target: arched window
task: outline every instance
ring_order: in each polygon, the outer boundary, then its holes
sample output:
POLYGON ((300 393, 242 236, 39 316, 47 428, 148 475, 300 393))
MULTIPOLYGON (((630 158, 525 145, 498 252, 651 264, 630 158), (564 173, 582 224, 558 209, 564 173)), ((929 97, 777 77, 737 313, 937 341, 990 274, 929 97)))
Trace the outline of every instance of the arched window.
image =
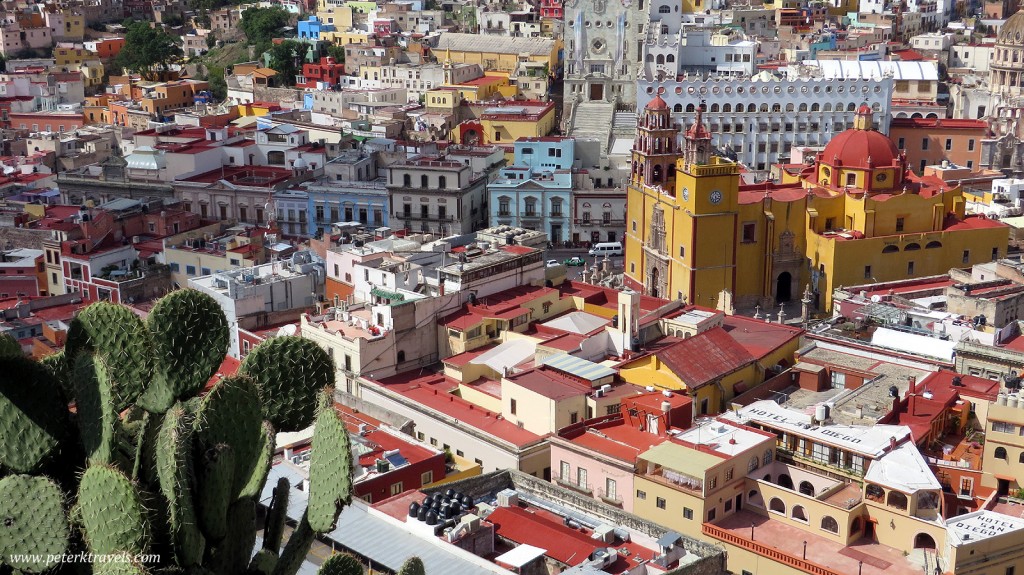
POLYGON ((895 491, 890 491, 887 497, 887 506, 906 511, 908 503, 907 496, 901 492, 895 491))
POLYGON ((779 475, 777 483, 779 486, 788 489, 794 489, 793 479, 787 473, 783 473, 779 475))
POLYGON ((920 533, 915 536, 914 541, 914 548, 916 549, 920 548, 927 549, 936 549, 936 545, 934 539, 931 535, 924 533, 920 533))
POLYGON ((888 245, 883 248, 882 253, 893 253, 898 252, 900 251, 898 247, 899 246, 892 245, 888 245))
POLYGON ((880 486, 873 484, 868 484, 866 487, 866 494, 869 499, 878 502, 882 502, 884 499, 884 490, 880 486))
POLYGON ((713 103, 710 107, 710 112, 715 113, 721 112, 720 111, 720 107, 718 103, 713 103))
POLYGON ((781 104, 773 104, 772 108, 772 112, 774 113, 778 113, 782 111, 782 108, 781 104))
POLYGON ((747 107, 747 112, 750 113, 755 113, 757 110, 756 104, 750 103, 747 107))
POLYGON ((832 110, 832 104, 830 103, 825 103, 823 109, 824 112, 831 112, 832 110))
POLYGON ((678 103, 674 105, 673 110, 674 113, 679 113, 683 112, 683 108, 682 104, 678 103))
POLYGON ((812 112, 816 112, 820 111, 820 104, 814 102, 811 106, 810 111, 812 112))
POLYGON ((675 62, 675 58, 673 54, 669 54, 667 55, 666 56, 666 63, 673 63, 675 62))
POLYGON ((767 482, 771 482, 772 480, 772 476, 769 472, 768 474, 765 474, 762 479, 767 482))
POLYGON ((648 53, 645 58, 645 61, 649 63, 653 63, 654 59, 654 57, 652 54, 648 53))
POLYGON ((829 516, 824 516, 821 521, 821 529, 833 533, 838 533, 839 530, 837 521, 833 517, 829 516))
POLYGON ((662 182, 662 171, 660 165, 654 165, 652 172, 652 180, 655 182, 662 182))
POLYGON ((994 458, 1006 460, 1008 459, 1007 450, 1003 447, 997 447, 994 452, 994 458))
POLYGON ((788 103, 787 105, 786 103, 785 111, 788 112, 792 112, 796 109, 793 103, 788 103))
POLYGON ((769 107, 767 103, 763 104, 761 104, 760 108, 760 112, 765 113, 767 113, 769 111, 769 107))
POLYGON ((728 103, 722 105, 722 112, 725 113, 731 113, 732 111, 732 105, 728 103))
POLYGON ((806 112, 808 109, 808 105, 805 103, 801 103, 799 106, 799 112, 806 112))
POLYGON ((660 54, 658 54, 656 58, 656 63, 660 65, 664 64, 665 60, 664 59, 664 55, 660 54))
POLYGON ((802 506, 798 505, 793 508, 791 513, 791 517, 795 520, 805 522, 805 524, 808 520, 805 508, 802 506))
POLYGON ((926 244, 925 248, 928 249, 933 249, 940 248, 942 247, 942 243, 938 241, 931 241, 926 244))
POLYGON ((801 481, 799 485, 799 492, 806 495, 813 497, 815 496, 815 489, 813 485, 808 481, 801 481))
POLYGON ((777 498, 772 498, 769 503, 769 510, 773 511, 786 515, 786 505, 781 499, 777 498))
POLYGON ((668 5, 663 5, 658 8, 658 13, 661 14, 667 14, 671 13, 671 7, 668 5))
POLYGON ((758 469, 759 465, 760 465, 760 461, 758 457, 754 456, 750 460, 748 464, 748 472, 754 471, 754 470, 758 469))
POLYGON ((850 112, 855 111, 856 107, 854 102, 849 102, 847 105, 847 111, 850 112))
POLYGON ((405 360, 405 354, 404 350, 401 350, 397 352, 397 362, 402 364, 405 360))
POLYGON ((911 244, 907 244, 904 248, 904 251, 914 251, 922 249, 918 243, 909 243, 911 244))
POLYGON ((686 107, 685 111, 688 113, 694 113, 696 110, 694 104, 690 103, 686 105, 686 107))

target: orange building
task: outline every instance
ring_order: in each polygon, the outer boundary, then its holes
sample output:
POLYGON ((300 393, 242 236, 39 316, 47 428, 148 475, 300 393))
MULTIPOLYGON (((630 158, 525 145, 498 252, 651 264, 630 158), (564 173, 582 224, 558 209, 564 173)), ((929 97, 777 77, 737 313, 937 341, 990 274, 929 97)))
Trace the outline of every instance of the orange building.
POLYGON ((97 57, 103 60, 111 59, 117 56, 125 44, 125 38, 115 37, 88 42, 84 44, 86 48, 95 53, 97 57))
POLYGON ((895 118, 891 121, 889 136, 898 149, 906 153, 908 166, 919 174, 923 173, 925 166, 940 165, 945 161, 970 169, 980 169, 981 151, 981 141, 988 135, 988 126, 985 121, 966 119, 941 119, 895 118))

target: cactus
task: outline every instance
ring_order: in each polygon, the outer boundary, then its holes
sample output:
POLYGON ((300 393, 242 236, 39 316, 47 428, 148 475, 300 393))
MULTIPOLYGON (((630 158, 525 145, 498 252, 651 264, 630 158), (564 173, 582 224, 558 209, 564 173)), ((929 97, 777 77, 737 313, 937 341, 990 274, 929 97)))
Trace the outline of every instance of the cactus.
POLYGON ((67 547, 69 534, 68 524, 63 505, 63 494, 55 483, 48 478, 23 475, 14 475, 0 479, 0 561, 16 569, 33 573, 40 573, 56 565, 67 547))
POLYGON ((160 300, 144 323, 128 309, 108 303, 87 307, 73 323, 67 349, 38 362, 14 352, 16 342, 0 340, 0 438, 17 438, 0 443, 0 573, 77 572, 81 569, 40 562, 15 562, 12 555, 37 552, 42 557, 87 551, 99 555, 126 554, 120 560, 92 564, 94 574, 296 574, 317 532, 330 529, 350 496, 352 463, 347 431, 330 404, 334 375, 331 359, 313 343, 295 338, 260 347, 244 373, 218 382, 204 397, 199 395, 224 358, 228 336, 226 320, 213 298, 192 290, 182 290, 160 300), (256 503, 261 498, 275 451, 275 421, 283 431, 306 428, 315 420, 309 519, 304 516, 280 553, 290 486, 283 480, 268 512, 266 547, 253 554, 256 536, 256 503), (130 559, 140 552, 160 557, 152 564, 140 565, 130 559), (75 503, 66 514, 64 503, 73 497, 75 503))
POLYGON ((253 381, 246 376, 236 376, 219 381, 203 399, 197 413, 195 425, 196 438, 201 449, 205 450, 222 443, 232 446, 235 450, 234 467, 229 497, 233 501, 248 481, 260 456, 262 427, 260 400, 253 381))
POLYGON ((68 424, 67 408, 57 383, 47 369, 40 364, 24 357, 0 357, 0 373, 5 374, 0 379, 0 438, 5 438, 0 444, 0 467, 18 473, 32 473, 40 469, 59 448, 60 441, 66 436, 68 424))
POLYGON ((310 460, 310 486, 308 504, 309 524, 316 533, 325 533, 331 531, 343 505, 350 503, 351 496, 352 456, 348 431, 340 416, 334 408, 332 394, 328 391, 323 391, 320 398, 310 460))
POLYGON ((91 463, 106 464, 114 463, 115 442, 120 421, 108 368, 100 357, 87 353, 79 353, 74 364, 73 377, 79 426, 82 442, 91 463))
POLYGON ((101 465, 91 465, 82 476, 79 486, 76 514, 83 530, 84 537, 91 553, 98 555, 109 555, 121 552, 139 554, 147 552, 149 545, 149 527, 147 513, 138 490, 123 473, 112 467, 101 465))
POLYGON ((6 333, 0 333, 0 357, 20 357, 25 356, 21 346, 15 338, 6 333))
POLYGON ((103 302, 99 302, 84 309, 70 324, 65 351, 68 366, 73 368, 82 353, 92 353, 102 356, 108 370, 115 412, 120 412, 136 400, 152 377, 151 359, 147 351, 151 346, 149 334, 139 316, 124 306, 103 302))
POLYGON ((397 575, 425 575, 425 566, 420 558, 414 556, 406 560, 401 567, 397 575))
POLYGON ((274 489, 265 522, 263 540, 263 548, 276 554, 279 552, 287 516, 287 510, 289 499, 290 484, 287 478, 281 477, 274 489))
POLYGON ((139 404, 151 412, 164 413, 176 399, 192 396, 200 391, 214 374, 224 359, 229 337, 229 330, 223 313, 213 298, 199 291, 189 289, 176 291, 163 298, 154 306, 146 322, 156 352, 153 379, 139 399, 139 404))
POLYGON ((192 421, 184 407, 179 404, 168 411, 156 441, 155 453, 157 473, 161 492, 168 502, 169 510, 170 533, 178 563, 186 567, 200 564, 206 540, 199 531, 190 486, 192 471, 192 421))
POLYGON ((315 405, 307 399, 325 387, 334 387, 335 368, 329 355, 315 342, 295 336, 282 336, 269 339, 256 346, 243 361, 239 371, 250 376, 256 381, 263 404, 264 416, 279 432, 297 432, 312 424, 315 413, 315 405))
POLYGON ((353 556, 349 554, 337 554, 332 556, 322 563, 318 571, 318 575, 363 575, 363 568, 359 561, 353 556))

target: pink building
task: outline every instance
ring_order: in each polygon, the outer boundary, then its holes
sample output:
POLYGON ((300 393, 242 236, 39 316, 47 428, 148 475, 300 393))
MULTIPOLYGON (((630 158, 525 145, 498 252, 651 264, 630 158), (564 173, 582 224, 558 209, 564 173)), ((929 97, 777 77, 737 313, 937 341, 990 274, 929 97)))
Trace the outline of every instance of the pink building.
POLYGON ((651 392, 624 398, 619 405, 619 412, 587 420, 562 429, 550 439, 552 481, 558 484, 594 497, 606 503, 619 506, 625 511, 632 512, 635 468, 637 457, 648 449, 665 441, 670 430, 688 428, 692 420, 692 399, 681 394, 669 392, 651 392))

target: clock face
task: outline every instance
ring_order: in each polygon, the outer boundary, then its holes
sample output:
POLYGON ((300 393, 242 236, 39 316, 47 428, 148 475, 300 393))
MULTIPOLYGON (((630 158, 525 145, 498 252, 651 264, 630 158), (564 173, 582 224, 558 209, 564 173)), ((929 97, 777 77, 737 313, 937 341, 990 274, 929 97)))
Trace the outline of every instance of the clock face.
POLYGON ((711 192, 709 200, 713 204, 719 204, 722 200, 723 197, 721 192, 717 190, 711 192))
POLYGON ((683 201, 689 201, 689 192, 688 188, 684 187, 682 191, 682 197, 683 201))

